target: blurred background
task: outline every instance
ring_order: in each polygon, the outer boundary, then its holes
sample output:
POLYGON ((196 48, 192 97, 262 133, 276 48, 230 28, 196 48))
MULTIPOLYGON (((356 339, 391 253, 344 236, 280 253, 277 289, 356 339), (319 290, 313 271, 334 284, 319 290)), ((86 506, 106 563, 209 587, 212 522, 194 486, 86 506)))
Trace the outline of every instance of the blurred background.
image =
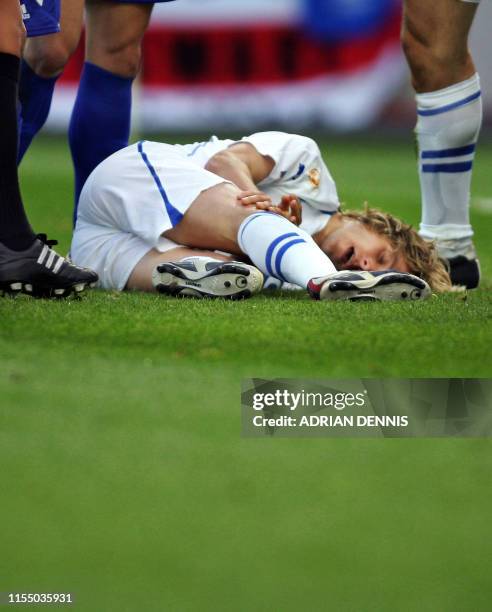
MULTIPOLYGON (((279 128, 288 131, 317 130, 324 132, 354 133, 374 128, 397 132, 412 129, 415 119, 413 95, 409 82, 409 74, 399 44, 401 0, 201 0, 179 0, 173 3, 157 4, 144 42, 142 75, 135 87, 134 124, 137 130, 153 133, 248 131, 279 128)), ((492 2, 482 2, 472 31, 471 44, 483 85, 485 112, 485 135, 492 135, 492 57, 488 24, 492 22, 492 2)), ((53 132, 66 131, 83 59, 81 47, 68 66, 57 88, 47 128, 53 132)))

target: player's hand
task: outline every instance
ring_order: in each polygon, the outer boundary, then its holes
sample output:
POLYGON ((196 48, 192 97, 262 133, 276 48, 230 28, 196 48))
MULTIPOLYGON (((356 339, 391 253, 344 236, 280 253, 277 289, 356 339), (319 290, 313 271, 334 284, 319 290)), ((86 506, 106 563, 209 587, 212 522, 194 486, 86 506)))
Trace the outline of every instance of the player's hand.
POLYGON ((294 224, 296 225, 300 225, 302 221, 302 206, 297 196, 291 194, 282 196, 281 201, 277 206, 270 206, 267 210, 283 216, 294 224))
POLYGON ((273 204, 271 198, 266 194, 262 192, 258 191, 244 191, 238 194, 237 198, 240 204, 244 206, 253 206, 260 210, 268 210, 273 204))

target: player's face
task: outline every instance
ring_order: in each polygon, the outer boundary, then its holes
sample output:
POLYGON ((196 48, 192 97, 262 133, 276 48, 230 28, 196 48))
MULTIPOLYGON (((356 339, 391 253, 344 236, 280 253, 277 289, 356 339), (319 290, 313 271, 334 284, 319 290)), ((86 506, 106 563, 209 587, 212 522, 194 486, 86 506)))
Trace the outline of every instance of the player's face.
POLYGON ((410 272, 410 269, 402 253, 394 250, 390 242, 387 238, 368 229, 357 220, 349 219, 344 219, 342 223, 332 232, 326 236, 321 245, 322 250, 327 254, 339 270, 347 269, 352 270, 366 270, 370 271, 392 269, 404 272, 410 272))

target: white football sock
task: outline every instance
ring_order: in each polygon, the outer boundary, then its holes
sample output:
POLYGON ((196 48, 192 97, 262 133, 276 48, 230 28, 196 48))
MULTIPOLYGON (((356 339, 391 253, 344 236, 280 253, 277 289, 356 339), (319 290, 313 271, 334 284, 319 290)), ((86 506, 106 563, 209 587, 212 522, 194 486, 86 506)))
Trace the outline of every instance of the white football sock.
MULTIPOLYGON (((433 92, 416 95, 418 118, 416 129, 419 153, 419 174, 422 197, 422 219, 419 232, 424 238, 438 240, 438 246, 455 248, 455 255, 464 253, 469 249, 473 233, 469 218, 470 189, 475 148, 482 121, 482 107, 479 76, 475 74, 471 78, 447 88, 433 92)), ((441 252, 442 257, 450 255, 441 252)))
POLYGON ((258 212, 246 218, 241 225, 238 232, 238 243, 241 249, 264 274, 306 288, 310 279, 327 275, 337 270, 331 261, 321 250, 307 233, 279 215, 266 212, 258 212))

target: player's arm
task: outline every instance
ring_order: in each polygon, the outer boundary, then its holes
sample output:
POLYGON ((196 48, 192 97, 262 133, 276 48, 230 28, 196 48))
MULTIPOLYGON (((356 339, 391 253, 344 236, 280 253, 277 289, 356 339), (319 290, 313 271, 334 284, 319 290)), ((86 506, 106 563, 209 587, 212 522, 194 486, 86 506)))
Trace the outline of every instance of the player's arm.
POLYGON ((258 192, 257 184, 266 178, 272 172, 275 162, 271 157, 260 154, 252 144, 244 142, 239 142, 219 152, 210 158, 204 168, 232 182, 244 191, 258 192))
POLYGON ((238 142, 212 156, 205 166, 206 169, 232 182, 242 190, 238 197, 238 201, 244 206, 251 206, 261 210, 268 210, 284 216, 298 226, 301 221, 301 209, 300 204, 295 196, 285 196, 280 203, 274 205, 270 197, 259 190, 257 184, 269 176, 275 165, 273 158, 259 153, 257 149, 250 143, 244 142, 238 142))

